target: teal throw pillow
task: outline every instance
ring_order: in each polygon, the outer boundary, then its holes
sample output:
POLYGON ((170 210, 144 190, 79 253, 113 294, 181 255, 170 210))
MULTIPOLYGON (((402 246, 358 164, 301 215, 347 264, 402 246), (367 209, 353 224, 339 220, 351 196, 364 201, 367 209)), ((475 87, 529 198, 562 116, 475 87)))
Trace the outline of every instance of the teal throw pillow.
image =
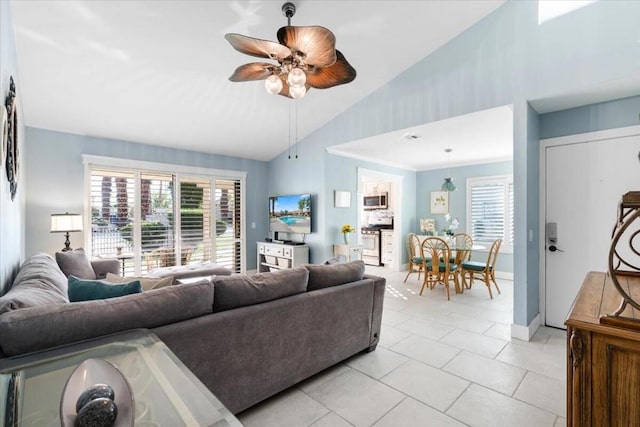
POLYGON ((72 275, 68 279, 68 293, 69 301, 73 302, 104 299, 123 296, 142 292, 141 284, 139 280, 134 280, 128 283, 120 284, 111 284, 105 281, 80 279, 72 275))

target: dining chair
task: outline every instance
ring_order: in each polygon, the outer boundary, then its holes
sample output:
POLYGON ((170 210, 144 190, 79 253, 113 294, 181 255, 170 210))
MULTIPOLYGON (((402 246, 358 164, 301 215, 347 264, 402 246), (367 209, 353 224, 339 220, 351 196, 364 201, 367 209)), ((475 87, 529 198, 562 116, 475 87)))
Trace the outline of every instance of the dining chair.
POLYGON ((460 280, 460 276, 462 272, 462 263, 471 260, 471 256, 473 245, 473 239, 469 234, 461 232, 453 235, 451 240, 455 250, 450 261, 457 266, 456 273, 459 279, 457 282, 461 284, 460 288, 460 292, 463 292, 465 287, 463 280, 460 280))
POLYGON ((409 258, 409 270, 404 280, 405 284, 410 274, 417 272, 418 274, 418 279, 419 281, 423 268, 423 259, 420 252, 420 240, 415 233, 409 233, 406 238, 406 243, 407 251, 409 258))
POLYGON ((491 300, 493 298, 491 288, 491 281, 494 284, 499 294, 501 293, 499 288, 495 279, 495 267, 499 251, 502 243, 502 239, 498 239, 493 242, 488 253, 487 262, 469 261, 463 262, 461 267, 462 271, 463 287, 471 288, 474 278, 483 280, 489 292, 491 300), (469 281, 467 284, 466 277, 468 273, 469 281))
POLYGON ((456 292, 459 292, 459 287, 458 276, 456 272, 458 266, 447 261, 451 259, 451 249, 444 239, 437 237, 428 237, 421 243, 421 256, 423 259, 423 265, 424 275, 423 284, 420 291, 420 296, 427 285, 431 290, 438 284, 444 285, 447 295, 447 299, 450 300, 450 293, 449 282, 453 279, 456 292))

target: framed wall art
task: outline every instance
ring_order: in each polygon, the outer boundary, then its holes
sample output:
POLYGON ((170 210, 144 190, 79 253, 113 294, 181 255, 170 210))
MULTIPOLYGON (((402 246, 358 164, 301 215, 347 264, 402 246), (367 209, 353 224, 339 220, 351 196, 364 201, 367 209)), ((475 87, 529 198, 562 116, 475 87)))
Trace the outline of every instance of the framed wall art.
POLYGON ((448 213, 449 195, 447 191, 431 191, 430 212, 432 214, 444 214, 448 213))
POLYGON ((351 205, 351 192, 348 191, 334 190, 334 207, 339 208, 349 208, 351 205))

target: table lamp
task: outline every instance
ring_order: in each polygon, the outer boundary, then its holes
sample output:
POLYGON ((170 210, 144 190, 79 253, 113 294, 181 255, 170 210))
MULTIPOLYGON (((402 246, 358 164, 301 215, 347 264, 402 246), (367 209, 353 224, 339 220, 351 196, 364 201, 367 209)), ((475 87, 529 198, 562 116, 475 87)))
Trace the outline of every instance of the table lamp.
POLYGON ((63 214, 51 214, 51 233, 66 233, 65 247, 61 251, 69 251, 73 249, 70 247, 69 232, 79 232, 83 230, 82 222, 82 215, 78 214, 71 214, 67 212, 63 214))

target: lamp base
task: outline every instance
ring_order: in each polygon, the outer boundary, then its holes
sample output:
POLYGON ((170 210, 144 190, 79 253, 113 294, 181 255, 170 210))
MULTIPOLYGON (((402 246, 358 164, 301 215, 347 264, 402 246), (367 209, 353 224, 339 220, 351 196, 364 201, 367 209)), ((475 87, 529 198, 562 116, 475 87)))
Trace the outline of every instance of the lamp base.
POLYGON ((70 235, 68 231, 65 235, 66 239, 64 243, 65 243, 65 247, 61 250, 62 252, 71 251, 72 249, 70 246, 70 238, 69 240, 70 235))

